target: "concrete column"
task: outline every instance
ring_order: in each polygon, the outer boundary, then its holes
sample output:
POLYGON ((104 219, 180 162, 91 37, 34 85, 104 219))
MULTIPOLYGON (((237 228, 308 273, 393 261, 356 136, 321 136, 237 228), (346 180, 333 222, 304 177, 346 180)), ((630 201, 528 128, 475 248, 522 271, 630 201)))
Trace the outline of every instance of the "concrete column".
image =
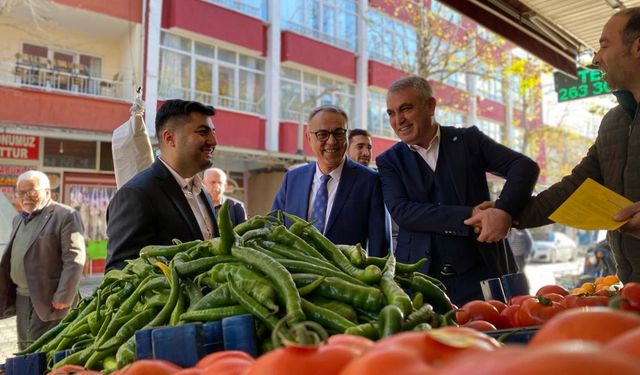
POLYGON ((367 120, 368 116, 368 69, 367 20, 368 0, 358 0, 357 36, 356 87, 355 88, 355 111, 351 127, 367 129, 368 127, 367 120))
POLYGON ((281 53, 280 0, 268 0, 268 18, 269 26, 267 32, 267 55, 265 76, 266 80, 265 91, 266 118, 265 147, 267 151, 271 151, 278 152, 279 146, 280 94, 280 86, 279 82, 281 53))
POLYGON ((147 0, 147 7, 145 11, 147 24, 145 33, 146 45, 146 64, 145 68, 146 74, 144 89, 145 89, 145 122, 148 133, 151 138, 155 137, 155 120, 158 97, 158 86, 159 70, 160 48, 161 20, 163 4, 163 0, 147 0))

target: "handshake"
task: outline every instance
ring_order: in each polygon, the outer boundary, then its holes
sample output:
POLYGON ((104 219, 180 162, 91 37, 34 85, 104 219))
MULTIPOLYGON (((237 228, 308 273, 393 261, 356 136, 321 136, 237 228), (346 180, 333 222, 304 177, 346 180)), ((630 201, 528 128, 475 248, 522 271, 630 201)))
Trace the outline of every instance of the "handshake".
POLYGON ((480 242, 485 242, 489 243, 499 241, 506 237, 512 224, 512 216, 504 210, 494 207, 495 201, 485 201, 474 207, 472 211, 472 216, 464 221, 465 224, 473 227, 474 231, 478 236, 477 240, 480 242))

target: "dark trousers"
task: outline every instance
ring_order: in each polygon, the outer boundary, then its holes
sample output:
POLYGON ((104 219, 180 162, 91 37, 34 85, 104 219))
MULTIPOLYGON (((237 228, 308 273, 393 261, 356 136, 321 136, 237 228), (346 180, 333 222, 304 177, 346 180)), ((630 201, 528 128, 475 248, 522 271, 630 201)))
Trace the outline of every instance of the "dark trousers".
POLYGON ((34 341, 47 331, 56 325, 61 320, 47 321, 41 321, 33 307, 30 297, 18 295, 16 297, 16 316, 18 343, 19 350, 24 350, 34 341))
POLYGON ((441 280, 447 289, 446 293, 454 304, 459 307, 472 300, 484 300, 480 284, 480 281, 491 278, 496 276, 490 274, 481 264, 480 263, 463 273, 459 273, 452 269, 453 274, 441 274, 442 267, 439 267, 429 272, 431 276, 441 280))

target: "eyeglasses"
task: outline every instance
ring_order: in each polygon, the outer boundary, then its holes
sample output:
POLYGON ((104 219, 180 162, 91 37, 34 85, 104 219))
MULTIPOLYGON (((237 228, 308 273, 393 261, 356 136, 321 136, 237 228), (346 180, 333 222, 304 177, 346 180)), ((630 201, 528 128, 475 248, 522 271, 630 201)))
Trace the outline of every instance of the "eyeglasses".
POLYGON ((32 198, 36 198, 41 190, 45 190, 44 188, 40 188, 38 189, 34 189, 27 191, 16 191, 16 196, 20 198, 25 196, 26 195, 32 198))
POLYGON ((313 132, 308 132, 313 134, 316 136, 317 140, 323 142, 328 140, 331 135, 333 135, 336 141, 342 141, 346 139, 347 129, 341 128, 339 128, 332 131, 321 130, 313 132))

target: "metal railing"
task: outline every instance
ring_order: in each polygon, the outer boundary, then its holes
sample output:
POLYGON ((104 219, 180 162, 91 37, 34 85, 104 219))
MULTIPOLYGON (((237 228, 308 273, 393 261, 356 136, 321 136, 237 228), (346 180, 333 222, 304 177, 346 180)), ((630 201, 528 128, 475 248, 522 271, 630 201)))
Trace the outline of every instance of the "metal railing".
POLYGON ((212 93, 193 90, 186 88, 179 88, 175 87, 171 88, 163 88, 161 85, 159 92, 159 99, 169 99, 178 98, 186 100, 195 100, 203 103, 210 104, 216 107, 226 108, 243 112, 246 112, 261 115, 265 115, 264 99, 257 102, 245 100, 238 98, 212 94, 212 93))
POLYGON ((124 99, 123 82, 96 77, 81 73, 75 70, 65 71, 45 66, 15 62, 0 61, 0 84, 43 89, 49 91, 53 91, 85 95, 98 96, 121 99, 124 99))

